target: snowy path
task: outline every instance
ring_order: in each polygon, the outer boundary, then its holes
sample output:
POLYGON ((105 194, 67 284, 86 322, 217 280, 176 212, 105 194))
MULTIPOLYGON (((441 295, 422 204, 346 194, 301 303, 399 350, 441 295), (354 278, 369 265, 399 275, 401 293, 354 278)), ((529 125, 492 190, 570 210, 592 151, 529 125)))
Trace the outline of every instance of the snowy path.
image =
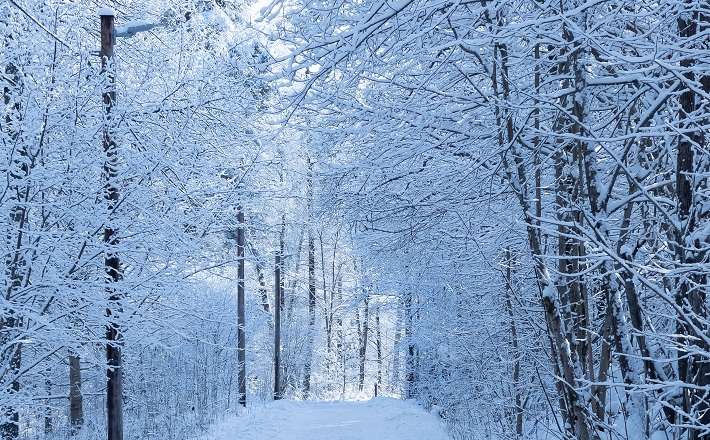
POLYGON ((212 434, 203 440, 449 440, 442 423, 415 404, 396 399, 379 397, 365 402, 309 402, 279 401, 245 410, 240 416, 232 417, 216 427, 212 434))

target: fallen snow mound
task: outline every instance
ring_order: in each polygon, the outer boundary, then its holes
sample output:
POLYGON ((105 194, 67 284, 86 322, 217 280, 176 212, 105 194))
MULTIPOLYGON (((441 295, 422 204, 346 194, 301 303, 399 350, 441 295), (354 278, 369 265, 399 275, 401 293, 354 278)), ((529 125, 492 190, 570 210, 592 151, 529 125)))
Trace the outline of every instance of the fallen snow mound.
POLYGON ((216 427, 211 435, 207 436, 204 440, 397 440, 449 440, 441 420, 425 411, 414 403, 391 398, 378 397, 365 402, 300 402, 284 400, 246 409, 238 416, 232 417, 216 427))

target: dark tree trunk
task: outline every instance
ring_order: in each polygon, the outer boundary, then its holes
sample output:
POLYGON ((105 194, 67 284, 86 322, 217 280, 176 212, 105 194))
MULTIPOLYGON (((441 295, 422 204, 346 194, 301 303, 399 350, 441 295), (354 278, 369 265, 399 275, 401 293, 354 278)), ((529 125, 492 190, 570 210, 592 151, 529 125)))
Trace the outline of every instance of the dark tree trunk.
MULTIPOLYGON (((698 60, 689 55, 680 62, 686 82, 686 87, 679 97, 680 104, 679 117, 681 134, 678 138, 677 166, 676 173, 677 211, 679 228, 676 232, 676 257, 680 267, 692 267, 704 261, 706 243, 694 242, 692 237, 706 214, 699 212, 698 207, 703 201, 697 191, 708 186, 703 175, 707 170, 707 165, 700 165, 705 147, 705 130, 707 118, 702 104, 704 100, 688 84, 699 81, 704 92, 710 92, 710 76, 696 76, 698 60), (695 149, 701 149, 698 158, 695 153, 695 149)), ((710 354, 710 348, 703 337, 707 335, 707 276, 701 270, 694 270, 679 280, 676 295, 676 302, 691 319, 679 319, 678 333, 692 336, 685 340, 678 353, 678 368, 679 380, 688 386, 683 388, 683 411, 696 420, 687 420, 688 423, 704 427, 710 426, 710 397, 706 388, 710 383, 710 364, 707 359, 710 354)), ((684 41, 690 42, 698 37, 699 33, 707 31, 709 21, 706 14, 698 11, 696 2, 686 2, 684 14, 678 19, 679 35, 684 41)), ((700 434, 706 429, 688 429, 689 440, 710 438, 708 434, 700 434)))
POLYGON ((405 370, 406 390, 405 394, 407 399, 412 399, 417 396, 418 376, 418 351, 413 336, 413 328, 415 320, 413 297, 412 293, 405 293, 405 340, 407 345, 405 370))
POLYGON ((382 338, 381 334, 380 313, 379 305, 376 310, 375 319, 376 331, 375 329, 376 339, 376 345, 377 367, 377 373, 376 382, 379 387, 381 387, 382 381, 382 367, 383 363, 382 354, 382 338))
POLYGON ((366 356, 368 341, 369 328, 368 324, 369 320, 369 299, 367 296, 364 301, 364 309, 362 323, 362 327, 360 332, 359 351, 359 390, 364 391, 365 376, 366 356))
POLYGON ((515 403, 514 414, 516 433, 517 437, 522 437, 523 433, 523 419, 524 411, 521 386, 520 382, 521 362, 521 355, 519 345, 518 330, 513 307, 512 298, 515 294, 513 287, 513 271, 512 267, 514 262, 511 250, 508 246, 505 250, 506 267, 505 274, 506 287, 505 292, 505 307, 510 323, 510 327, 514 362, 513 381, 514 399, 515 403))
POLYGON ((246 407, 246 373, 245 338, 245 247, 244 224, 244 213, 241 206, 238 209, 237 251, 238 265, 238 290, 237 294, 238 348, 238 384, 239 404, 246 407))
POLYGON ((80 358, 78 355, 69 353, 69 380, 70 388, 69 392, 70 406, 70 431, 71 435, 76 435, 84 424, 83 408, 83 397, 81 389, 81 381, 80 358))
POLYGON ((274 275, 275 280, 274 285, 275 298, 274 301, 274 360, 274 400, 278 400, 282 398, 280 368, 281 345, 281 301, 282 291, 281 268, 281 250, 275 254, 274 275))
MULTIPOLYGON (((8 407, 5 412, 5 416, 8 421, 0 425, 0 434, 2 438, 8 440, 19 438, 19 412, 13 407, 8 407)), ((10 387, 11 393, 16 394, 20 392, 20 383, 17 377, 21 364, 21 347, 19 343, 13 343, 11 347, 9 355, 10 359, 9 368, 12 379, 10 387)), ((11 329, 17 328, 16 319, 11 317, 5 321, 4 327, 11 329)))
POLYGON ((316 288, 315 265, 315 241, 313 233, 313 200, 314 196, 313 189, 313 163, 309 157, 308 170, 307 192, 308 204, 308 296, 308 306, 309 318, 307 339, 308 341, 305 355, 306 359, 304 367, 303 390, 304 400, 309 397, 311 386, 311 381, 313 353, 313 347, 315 335, 316 313, 316 288))
POLYGON ((268 293, 264 271, 261 266, 261 262, 257 262, 255 266, 259 285, 259 293, 261 300, 263 310, 267 313, 270 313, 270 305, 268 299, 268 293))
MULTIPOLYGON (((45 435, 50 435, 53 431, 52 408, 50 404, 50 400, 47 398, 47 403, 45 408, 44 423, 44 431, 45 435)), ((45 388, 47 396, 51 396, 52 388, 52 383, 50 379, 45 379, 45 388)))

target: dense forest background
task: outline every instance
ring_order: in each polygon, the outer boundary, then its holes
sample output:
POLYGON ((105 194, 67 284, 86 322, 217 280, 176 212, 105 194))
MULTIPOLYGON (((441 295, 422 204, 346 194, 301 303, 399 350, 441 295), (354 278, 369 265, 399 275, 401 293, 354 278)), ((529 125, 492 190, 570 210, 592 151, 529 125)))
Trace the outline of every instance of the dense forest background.
POLYGON ((349 399, 383 395, 414 399, 443 418, 455 439, 710 439, 710 330, 707 299, 710 237, 710 108, 710 6, 696 0, 520 0, 398 1, 276 0, 256 5, 229 0, 113 2, 9 0, 0 5, 0 80, 3 92, 0 161, 1 302, 0 306, 0 435, 5 439, 106 438, 107 375, 122 378, 123 436, 127 439, 195 439, 227 413, 240 412, 240 403, 274 399, 349 399), (100 58, 99 7, 113 7, 119 35, 112 58, 100 58), (158 24, 150 30, 125 39, 129 24, 158 24))

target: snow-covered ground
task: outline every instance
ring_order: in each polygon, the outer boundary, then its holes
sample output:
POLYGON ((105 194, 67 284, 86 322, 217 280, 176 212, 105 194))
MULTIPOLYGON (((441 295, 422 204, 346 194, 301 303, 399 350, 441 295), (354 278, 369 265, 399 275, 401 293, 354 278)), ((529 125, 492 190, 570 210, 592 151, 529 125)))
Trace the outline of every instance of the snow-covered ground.
POLYGON ((402 440, 449 440, 442 422, 436 417, 428 413, 414 403, 391 398, 378 397, 364 402, 300 402, 284 400, 252 407, 218 425, 204 440, 402 440))

